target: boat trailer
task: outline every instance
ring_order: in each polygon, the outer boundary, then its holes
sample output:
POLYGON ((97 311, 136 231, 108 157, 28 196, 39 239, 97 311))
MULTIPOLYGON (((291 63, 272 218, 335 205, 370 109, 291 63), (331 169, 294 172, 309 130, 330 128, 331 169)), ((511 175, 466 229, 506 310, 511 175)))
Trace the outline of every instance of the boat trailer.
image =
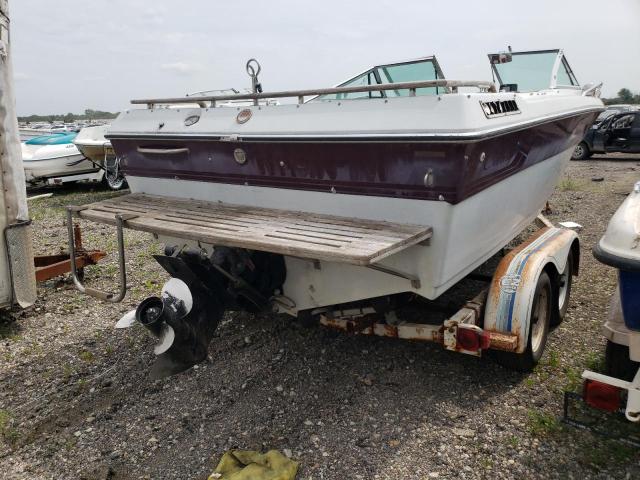
POLYGON ((126 328, 138 323, 144 326, 159 340, 154 352, 159 355, 154 376, 164 376, 182 371, 204 359, 218 321, 224 310, 271 311, 287 313, 305 321, 310 318, 329 328, 359 335, 372 335, 418 341, 437 342, 448 350, 479 356, 489 348, 506 353, 505 365, 520 370, 532 370, 542 354, 549 328, 559 323, 566 309, 572 276, 579 274, 579 241, 574 230, 555 227, 542 216, 538 217, 539 229, 502 258, 486 289, 465 304, 457 313, 438 325, 411 323, 389 320, 373 306, 353 307, 342 305, 297 311, 295 303, 280 290, 286 274, 284 255, 310 260, 310 268, 325 268, 324 262, 341 262, 363 267, 363 275, 370 269, 407 280, 407 293, 420 288, 420 278, 379 264, 379 260, 412 246, 428 247, 432 232, 431 227, 332 216, 155 196, 144 194, 131 194, 82 206, 69 206, 67 210, 72 276, 78 290, 105 301, 120 302, 127 290, 123 228, 128 228, 151 233, 166 244, 165 255, 153 256, 172 277, 163 288, 160 297, 150 297, 118 321, 117 328, 126 328), (101 291, 85 286, 78 274, 77 243, 71 226, 75 217, 115 226, 118 243, 120 287, 116 293, 101 291), (345 236, 358 239, 345 241, 345 236), (336 224, 341 228, 336 236, 336 224), (357 236, 347 233, 357 231, 357 236))

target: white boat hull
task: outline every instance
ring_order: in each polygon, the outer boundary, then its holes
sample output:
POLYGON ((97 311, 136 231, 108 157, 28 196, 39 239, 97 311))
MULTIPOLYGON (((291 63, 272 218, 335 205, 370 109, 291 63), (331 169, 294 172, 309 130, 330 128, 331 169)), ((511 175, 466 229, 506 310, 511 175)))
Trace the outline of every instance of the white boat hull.
MULTIPOLYGON (((537 215, 552 192, 561 173, 570 159, 572 148, 561 153, 508 178, 455 205, 446 202, 312 192, 260 187, 219 184, 181 180, 129 176, 128 181, 132 192, 171 196, 201 200, 235 203, 241 198, 244 205, 310 212, 433 226, 433 236, 428 246, 416 245, 383 260, 379 264, 420 278, 420 288, 413 288, 409 280, 371 269, 341 263, 321 262, 319 270, 313 261, 286 256, 287 280, 284 286, 284 294, 294 301, 298 310, 411 291, 430 299, 436 298, 515 238, 537 215)), ((166 243, 172 245, 190 242, 163 237, 166 243)))
POLYGON ((108 129, 109 125, 98 125, 100 126, 85 127, 80 131, 74 140, 74 143, 80 152, 86 157, 99 164, 103 164, 105 157, 106 149, 111 147, 110 143, 104 136, 108 129))
POLYGON ((22 144, 22 150, 23 164, 25 172, 25 178, 28 183, 38 183, 53 177, 60 177, 85 173, 94 172, 99 170, 94 164, 85 158, 73 144, 51 145, 30 145, 22 144))

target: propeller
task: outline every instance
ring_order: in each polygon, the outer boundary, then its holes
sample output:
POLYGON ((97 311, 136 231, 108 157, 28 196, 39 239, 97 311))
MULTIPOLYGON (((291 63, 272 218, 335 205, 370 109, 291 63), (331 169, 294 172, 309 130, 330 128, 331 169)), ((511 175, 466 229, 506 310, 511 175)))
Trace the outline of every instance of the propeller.
POLYGON ((201 362, 207 358, 208 348, 228 301, 226 290, 228 279, 209 263, 203 263, 199 253, 193 256, 183 252, 180 256, 168 255, 154 255, 155 260, 172 276, 165 284, 159 297, 150 297, 144 300, 135 311, 127 312, 116 324, 116 328, 127 328, 136 323, 143 325, 158 341, 154 349, 157 358, 150 370, 150 379, 158 379, 182 372, 201 362))
POLYGON ((141 302, 137 308, 128 312, 119 319, 114 328, 119 329, 129 328, 138 323, 146 328, 158 341, 154 347, 154 354, 160 355, 166 352, 174 343, 176 336, 172 323, 179 321, 189 314, 193 306, 193 298, 189 289, 185 282, 176 278, 171 278, 162 288, 161 297, 149 297, 141 302))

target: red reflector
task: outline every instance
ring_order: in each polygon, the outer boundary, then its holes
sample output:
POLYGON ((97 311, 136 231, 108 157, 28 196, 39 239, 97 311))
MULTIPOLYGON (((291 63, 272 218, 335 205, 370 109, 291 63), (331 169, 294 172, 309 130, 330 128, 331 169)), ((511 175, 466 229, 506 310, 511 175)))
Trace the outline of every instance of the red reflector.
POLYGON ((456 335, 456 346, 460 349, 475 351, 488 348, 490 343, 490 337, 488 332, 480 332, 474 329, 458 327, 456 335))
POLYGON ((456 337, 457 347, 465 350, 469 350, 474 351, 479 350, 480 345, 480 341, 479 336, 475 330, 464 328, 458 328, 456 337))
POLYGON ((585 402, 591 407, 611 412, 618 410, 620 408, 621 400, 621 390, 620 388, 597 381, 588 379, 584 381, 583 392, 583 397, 585 402))

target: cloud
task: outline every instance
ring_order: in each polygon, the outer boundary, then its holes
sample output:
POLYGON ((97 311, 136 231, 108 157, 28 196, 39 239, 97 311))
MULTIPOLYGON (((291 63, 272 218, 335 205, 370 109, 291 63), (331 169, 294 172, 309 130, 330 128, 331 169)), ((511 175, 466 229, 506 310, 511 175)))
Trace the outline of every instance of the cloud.
POLYGON ((179 62, 170 63, 162 64, 161 67, 164 70, 171 71, 183 75, 189 75, 201 70, 202 66, 196 63, 179 62))
POLYGON ((14 79, 15 81, 28 80, 31 78, 30 76, 24 73, 20 72, 15 72, 14 75, 14 79))

